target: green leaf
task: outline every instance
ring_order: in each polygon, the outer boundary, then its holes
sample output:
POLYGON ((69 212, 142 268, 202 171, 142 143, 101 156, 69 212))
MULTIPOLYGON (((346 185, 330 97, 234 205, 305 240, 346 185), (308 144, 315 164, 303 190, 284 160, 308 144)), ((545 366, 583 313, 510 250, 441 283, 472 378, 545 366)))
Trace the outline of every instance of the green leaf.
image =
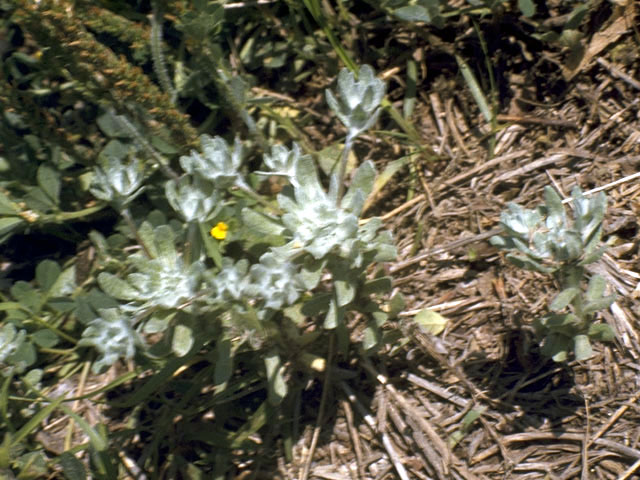
POLYGON ((586 314, 591 314, 603 309, 609 308, 615 300, 616 296, 614 294, 609 296, 601 297, 600 299, 588 302, 583 306, 583 312, 586 314))
POLYGON ((28 342, 24 342, 17 348, 15 352, 6 359, 11 363, 17 366, 20 371, 22 371, 35 363, 37 359, 37 353, 32 343, 28 342))
POLYGON ((369 352, 379 346, 382 342, 382 335, 376 321, 369 321, 364 331, 364 336, 362 342, 362 346, 365 352, 369 352))
POLYGON ((544 340, 541 350, 542 355, 552 358, 555 362, 560 362, 567 359, 570 339, 564 335, 554 334, 549 334, 544 340))
POLYGON ((473 72, 464 59, 460 55, 455 55, 459 68, 468 86, 470 91, 486 121, 491 122, 493 118, 492 111, 486 98, 473 72))
POLYGON ((132 133, 129 129, 125 127, 125 122, 119 119, 123 116, 113 114, 109 112, 106 112, 99 116, 96 121, 99 128, 107 137, 132 138, 132 133))
POLYGON ((328 311, 331 298, 331 294, 325 293, 315 293, 310 299, 305 302, 302 308, 302 312, 305 316, 310 317, 315 316, 328 311))
POLYGON ((9 311, 14 310, 19 311, 23 308, 19 302, 0 302, 0 311, 9 311))
POLYGON ((436 312, 428 309, 423 309, 415 315, 414 320, 421 330, 436 335, 440 334, 445 329, 448 319, 436 312))
POLYGON ((72 454, 69 452, 64 452, 56 459, 62 468, 63 473, 68 480, 86 480, 87 474, 83 463, 79 460, 72 454))
POLYGON ((395 16, 402 20, 414 22, 419 22, 432 23, 432 17, 427 8, 421 6, 415 5, 411 5, 396 9, 393 13, 395 16))
POLYGON ((17 215, 20 211, 16 204, 6 195, 0 191, 0 215, 17 215))
POLYGON ((300 279, 307 290, 313 290, 318 284, 322 276, 323 270, 327 262, 325 259, 317 260, 311 256, 307 256, 304 260, 299 276, 300 279))
POLYGON ((42 379, 44 373, 42 369, 36 369, 31 370, 21 377, 24 379, 25 383, 31 386, 36 386, 42 379))
MULTIPOLYGON (((357 191, 361 191, 364 195, 365 200, 368 197, 372 190, 376 174, 376 170, 371 161, 366 161, 356 170, 350 186, 342 201, 342 205, 351 205, 353 198, 357 191)), ((354 213, 359 214, 361 206, 354 213)))
POLYGON ((343 307, 350 303, 355 297, 356 289, 355 285, 349 280, 335 280, 334 283, 337 304, 339 307, 343 307))
POLYGON ((331 330, 336 328, 343 323, 344 317, 344 309, 338 306, 335 298, 332 298, 329 303, 329 309, 325 318, 324 324, 324 328, 331 330))
POLYGON ((62 271, 49 289, 48 294, 51 297, 64 297, 72 294, 76 287, 76 272, 75 265, 72 266, 62 271))
POLYGON ((182 324, 178 324, 174 329, 172 339, 172 351, 179 357, 183 357, 189 352, 192 347, 194 343, 193 331, 189 326, 182 324))
POLYGON ((552 302, 549 307, 551 311, 557 312, 563 309, 569 305, 573 300, 576 296, 580 294, 580 289, 575 287, 571 287, 564 290, 557 295, 552 302))
POLYGON ((5 217, 0 219, 0 236, 5 235, 15 230, 17 230, 20 225, 26 223, 22 218, 16 217, 5 217))
POLYGON ((606 287, 606 283, 605 279, 601 276, 596 274, 592 276, 589 282, 588 287, 586 293, 586 301, 594 301, 598 300, 604 296, 605 291, 606 287))
MULTIPOLYGON (((231 378, 233 366, 233 361, 231 347, 231 341, 225 338, 216 343, 216 353, 217 355, 214 372, 214 385, 219 386, 226 383, 231 378)), ((219 393, 219 390, 215 391, 219 393)))
POLYGON ((201 234, 201 238, 208 256, 212 259, 217 268, 222 269, 222 254, 220 250, 220 245, 219 241, 215 239, 210 235, 209 230, 206 225, 201 223, 199 225, 199 229, 201 234))
POLYGON ((156 247, 155 236, 155 232, 153 226, 148 221, 144 221, 138 229, 138 235, 140 239, 144 246, 153 259, 158 257, 158 252, 156 247))
POLYGON ((554 271, 554 269, 550 267, 546 267, 542 265, 542 263, 538 262, 527 257, 516 255, 510 253, 506 255, 506 259, 516 266, 523 269, 531 271, 536 271, 542 273, 550 273, 554 271))
POLYGON ((600 341, 613 341, 615 338, 615 334, 612 328, 608 324, 602 323, 590 325, 588 332, 588 336, 592 339, 600 341))
POLYGON ((385 294, 391 291, 392 285, 392 278, 387 276, 381 277, 370 280, 365 283, 362 289, 362 295, 366 296, 374 294, 385 294))
POLYGON ((39 285, 43 291, 48 291, 55 282, 62 271, 59 265, 55 261, 49 260, 44 260, 37 265, 36 270, 36 279, 39 285))
POLYGON ((48 329, 42 329, 32 334, 31 338, 38 346, 46 348, 52 348, 58 343, 59 339, 57 335, 52 331, 48 329))
POLYGON ((34 312, 39 312, 41 305, 41 296, 39 292, 32 287, 29 283, 22 281, 18 281, 11 287, 10 291, 12 296, 25 307, 34 312))
POLYGON ((573 339, 575 356, 576 360, 581 361, 585 360, 589 358, 593 355, 593 351, 588 337, 589 336, 580 334, 582 335, 576 335, 573 339))
POLYGON ((585 2, 578 5, 571 13, 567 22, 562 29, 566 29, 573 30, 578 29, 583 19, 589 10, 590 6, 590 2, 585 2))
POLYGON ((405 308, 406 304, 404 297, 399 291, 393 295, 388 304, 388 314, 390 319, 393 319, 405 308))
POLYGON ((151 136, 150 141, 153 147, 154 147, 161 153, 167 155, 175 155, 180 152, 178 148, 174 145, 168 142, 164 139, 158 136, 151 136))
POLYGON ((551 186, 546 186, 544 189, 545 205, 547 209, 547 227, 552 230, 564 227, 566 223, 566 219, 564 207, 562 203, 562 200, 556 191, 551 186))
POLYGON ((587 265, 595 262, 601 258, 607 249, 606 245, 598 248, 595 247, 600 243, 600 239, 594 237, 593 242, 589 242, 584 248, 585 252, 584 252, 582 260, 577 265, 581 266, 587 265))
POLYGON ((277 236, 282 234, 285 230, 285 227, 283 226, 274 219, 267 215, 249 208, 244 208, 242 211, 242 219, 245 225, 252 233, 266 236, 269 235, 273 235, 277 236))
POLYGON ((54 204, 58 205, 61 185, 60 175, 57 171, 46 165, 41 165, 37 171, 37 180, 40 187, 54 204))
POLYGON ((121 140, 111 139, 106 145, 99 153, 99 159, 112 159, 125 160, 128 156, 132 149, 132 147, 120 141, 121 140))
POLYGON ((138 298, 139 292, 125 281, 108 272, 101 272, 98 277, 98 283, 104 292, 117 299, 132 301, 138 298))
POLYGON ((284 374, 285 368, 281 361, 277 352, 272 350, 265 357, 265 365, 267 373, 268 387, 268 400, 271 405, 279 405, 287 394, 287 385, 284 378, 284 374))
POLYGON ((518 0, 518 6, 522 14, 526 17, 531 17, 535 14, 536 8, 535 3, 531 0, 518 0))
POLYGON ((174 234, 172 228, 167 225, 158 226, 154 231, 155 244, 157 248, 157 257, 162 259, 164 263, 170 263, 172 266, 176 264, 178 258, 174 242, 174 234))

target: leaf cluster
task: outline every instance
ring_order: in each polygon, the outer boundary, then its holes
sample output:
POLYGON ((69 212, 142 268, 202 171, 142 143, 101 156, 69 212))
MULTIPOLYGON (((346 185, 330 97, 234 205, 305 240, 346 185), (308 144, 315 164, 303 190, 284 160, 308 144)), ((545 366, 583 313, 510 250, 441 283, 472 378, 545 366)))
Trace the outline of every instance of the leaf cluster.
POLYGON ((500 224, 504 231, 504 235, 491 237, 492 244, 508 252, 506 258, 515 265, 523 269, 553 275, 561 289, 549 306, 551 313, 535 321, 534 326, 539 336, 543 338, 542 353, 558 361, 566 360, 569 352, 573 350, 577 360, 585 360, 592 356, 591 340, 606 341, 615 338, 611 326, 595 323, 595 314, 613 303, 615 296, 605 294, 606 282, 600 275, 593 275, 584 290, 583 281, 586 275, 585 266, 595 262, 601 258, 606 248, 601 246, 602 224, 606 209, 606 198, 603 192, 587 198, 577 186, 572 191, 573 218, 569 217, 558 194, 550 187, 545 187, 545 204, 534 209, 526 209, 514 203, 508 204, 508 210, 501 214, 500 224))

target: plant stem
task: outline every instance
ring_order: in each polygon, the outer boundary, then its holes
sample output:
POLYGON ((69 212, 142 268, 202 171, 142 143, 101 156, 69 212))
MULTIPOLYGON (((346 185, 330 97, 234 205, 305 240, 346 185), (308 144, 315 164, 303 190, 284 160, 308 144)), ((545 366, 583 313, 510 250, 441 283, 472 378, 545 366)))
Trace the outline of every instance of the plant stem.
POLYGON ((123 216, 131 231, 149 259, 155 258, 147 248, 145 244, 139 235, 139 233, 134 221, 128 208, 124 207, 122 211, 122 216, 123 216))
POLYGON ((338 181, 337 206, 339 207, 344 194, 346 170, 349 154, 353 146, 353 142, 355 137, 350 134, 348 134, 345 141, 345 145, 342 154, 338 176, 338 181))

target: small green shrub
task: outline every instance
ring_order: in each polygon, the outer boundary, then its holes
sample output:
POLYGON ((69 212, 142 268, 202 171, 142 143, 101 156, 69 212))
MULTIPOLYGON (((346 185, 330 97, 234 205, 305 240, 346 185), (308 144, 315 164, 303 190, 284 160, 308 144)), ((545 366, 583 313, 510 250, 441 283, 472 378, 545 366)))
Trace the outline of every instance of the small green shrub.
POLYGON ((569 352, 574 350, 576 360, 585 360, 592 356, 591 340, 610 341, 615 337, 610 325, 596 322, 596 311, 609 307, 615 299, 615 295, 605 295, 606 281, 599 275, 593 275, 585 286, 586 266, 595 262, 604 254, 605 248, 601 246, 602 224, 606 208, 606 198, 603 192, 587 199, 577 186, 572 192, 573 218, 569 219, 559 196, 551 187, 545 187, 545 204, 535 209, 525 209, 514 203, 508 204, 508 210, 502 213, 500 223, 505 232, 505 236, 495 236, 490 240, 492 244, 509 252, 505 257, 513 264, 524 269, 553 275, 561 290, 549 306, 551 312, 535 321, 534 327, 539 336, 543 338, 542 353, 557 362, 566 360, 569 352))

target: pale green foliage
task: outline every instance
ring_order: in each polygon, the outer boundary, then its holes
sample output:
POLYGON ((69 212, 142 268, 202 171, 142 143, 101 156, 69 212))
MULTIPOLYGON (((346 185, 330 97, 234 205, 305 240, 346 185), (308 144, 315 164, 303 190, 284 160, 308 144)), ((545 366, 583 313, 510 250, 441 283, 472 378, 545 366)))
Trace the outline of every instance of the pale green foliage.
POLYGON ((368 65, 364 65, 360 67, 357 81, 354 73, 344 69, 338 75, 338 99, 330 90, 326 90, 326 100, 330 107, 347 128, 349 137, 354 138, 361 133, 369 129, 377 120, 380 113, 379 106, 384 96, 385 86, 383 82, 376 77, 372 68, 368 65))
POLYGON ((308 161, 309 156, 303 156, 298 144, 294 143, 291 151, 282 145, 278 145, 272 146, 271 155, 265 154, 263 158, 265 165, 269 168, 270 172, 255 172, 258 173, 272 175, 279 175, 287 177, 293 185, 297 185, 296 170, 298 162, 303 161, 308 161))
POLYGON ((91 193, 96 197, 102 200, 113 203, 117 208, 121 208, 127 205, 139 195, 144 190, 141 188, 144 177, 144 172, 141 163, 136 159, 125 165, 120 159, 113 157, 102 157, 94 172, 94 176, 92 182, 91 193))
POLYGON ((252 283, 247 292, 265 300, 265 307, 276 310, 294 303, 300 295, 301 286, 297 280, 297 268, 293 263, 279 260, 273 253, 269 252, 263 255, 260 259, 260 263, 252 266, 250 270, 252 283))
POLYGON ((502 213, 500 223, 506 235, 493 237, 490 243, 508 251, 507 259, 517 266, 526 269, 554 275, 561 289, 550 305, 552 313, 536 320, 534 326, 539 335, 544 338, 541 352, 557 361, 565 361, 569 351, 574 350, 577 360, 585 360, 592 355, 590 340, 611 340, 615 336, 608 325, 594 323, 596 311, 609 307, 615 299, 614 295, 605 295, 606 281, 598 275, 593 275, 585 292, 582 285, 585 274, 584 266, 596 261, 604 254, 604 249, 600 244, 602 233, 602 224, 606 208, 606 198, 603 192, 587 199, 577 186, 572 192, 574 218, 569 218, 558 194, 551 187, 545 187, 545 205, 531 210, 512 203, 508 205, 508 211, 502 213), (568 308, 570 313, 561 313, 568 308))
POLYGON ((212 183, 204 179, 197 177, 184 176, 178 180, 170 180, 166 183, 165 188, 166 197, 173 209, 187 222, 204 222, 216 213, 220 204, 217 191, 212 183))
POLYGON ((12 354, 13 354, 18 350, 25 340, 26 333, 25 330, 16 330, 15 326, 10 323, 5 323, 0 330, 0 365, 6 362, 12 354))
MULTIPOLYGON (((290 338, 300 338, 298 333, 285 334, 281 329, 285 309, 292 306, 310 319, 318 318, 328 330, 345 325, 345 314, 352 309, 370 317, 364 332, 363 350, 371 350, 381 343, 381 328, 388 317, 370 296, 388 293, 391 283, 382 278, 368 281, 367 272, 372 263, 396 258, 390 232, 381 231, 382 221, 372 218, 360 225, 360 216, 366 199, 372 190, 376 174, 373 164, 367 160, 353 172, 349 187, 343 195, 344 171, 330 174, 328 189, 323 186, 312 157, 304 154, 296 143, 290 149, 281 145, 273 146, 263 159, 266 170, 257 174, 283 176, 290 182, 277 197, 278 208, 250 188, 242 173, 242 144, 237 138, 232 149, 221 137, 201 136, 202 153, 194 151, 179 159, 185 175, 165 183, 165 198, 185 223, 168 225, 166 218, 157 218, 155 229, 149 221, 129 223, 142 247, 138 252, 127 256, 117 268, 99 274, 98 282, 103 291, 120 302, 118 309, 102 309, 85 331, 83 345, 95 345, 101 355, 95 367, 101 369, 120 357, 131 358, 140 344, 132 325, 141 331, 163 333, 173 354, 181 356, 219 338, 206 336, 206 329, 195 331, 199 321, 222 323, 235 338, 246 340, 252 349, 270 346, 264 361, 271 403, 279 403, 287 392, 284 355, 290 355, 290 338), (249 254, 230 253, 207 233, 218 216, 237 201, 227 190, 234 187, 243 197, 235 212, 243 212, 234 228, 238 235, 256 236, 265 241, 249 254), (129 338, 118 348, 106 342, 102 330, 109 331, 112 338, 129 338), (179 239, 184 242, 176 249, 179 239)), ((371 126, 379 116, 384 86, 369 66, 363 66, 358 81, 344 69, 338 79, 339 101, 329 92, 326 97, 350 131, 343 158, 347 156, 355 137, 371 126)), ((343 344, 349 343, 348 330, 338 329, 343 344)), ((230 369, 231 360, 223 363, 230 369)))
POLYGON ((216 302, 223 303, 225 302, 238 301, 243 298, 249 286, 249 279, 247 276, 249 264, 246 259, 239 260, 236 264, 231 258, 223 258, 222 267, 219 272, 207 272, 207 276, 210 284, 213 288, 213 296, 216 302))
POLYGON ((169 226, 164 225, 156 228, 153 232, 155 239, 155 245, 148 249, 156 254, 156 258, 150 258, 142 254, 133 254, 125 261, 137 271, 126 275, 126 281, 111 273, 103 272, 98 277, 98 281, 102 289, 114 298, 134 302, 135 308, 150 308, 156 306, 164 308, 174 308, 191 299, 197 292, 202 280, 203 264, 198 261, 186 266, 175 248, 173 232, 169 226))
POLYGON ((233 150, 222 137, 216 137, 212 138, 206 135, 202 135, 201 140, 203 154, 194 151, 188 156, 184 156, 180 158, 180 163, 185 172, 193 175, 197 175, 205 179, 212 181, 218 189, 223 190, 232 186, 240 184, 245 185, 239 170, 242 163, 242 144, 238 138, 236 138, 233 150))
POLYGON ((143 344, 137 333, 132 327, 128 314, 116 308, 109 309, 101 309, 99 317, 90 322, 78 344, 82 346, 93 346, 98 352, 100 357, 93 363, 92 370, 97 373, 114 363, 119 358, 131 359, 136 351, 136 345, 143 344))

